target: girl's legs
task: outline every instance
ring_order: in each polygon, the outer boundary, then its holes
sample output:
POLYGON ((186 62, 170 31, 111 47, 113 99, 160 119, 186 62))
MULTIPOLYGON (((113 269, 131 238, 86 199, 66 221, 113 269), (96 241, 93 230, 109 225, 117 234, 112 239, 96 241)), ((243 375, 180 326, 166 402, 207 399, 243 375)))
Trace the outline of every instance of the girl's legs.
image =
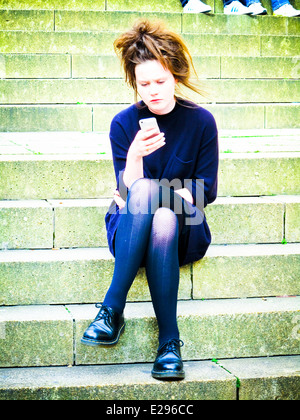
POLYGON ((115 266, 112 281, 109 289, 105 297, 103 304, 110 307, 121 314, 124 309, 128 292, 133 282, 144 257, 145 252, 148 244, 148 240, 151 229, 153 215, 151 213, 151 198, 157 195, 157 188, 156 184, 147 179, 142 179, 135 182, 132 186, 128 194, 126 205, 121 212, 122 214, 115 238, 115 266))
POLYGON ((154 215, 149 243, 146 256, 146 272, 154 309, 157 318, 159 330, 159 345, 173 338, 179 339, 179 333, 177 323, 177 301, 179 282, 178 232, 178 219, 172 210, 165 208, 159 208, 154 215))
POLYGON ((182 198, 170 190, 164 195, 162 191, 166 192, 165 187, 150 179, 140 179, 133 184, 129 192, 126 204, 117 231, 115 239, 115 269, 111 285, 102 304, 110 307, 120 314, 123 312, 128 292, 143 261, 146 261, 146 271, 154 307, 158 322, 160 334, 160 342, 179 336, 176 319, 177 297, 179 281, 178 237, 183 224, 182 198), (177 216, 169 207, 177 209, 177 216))

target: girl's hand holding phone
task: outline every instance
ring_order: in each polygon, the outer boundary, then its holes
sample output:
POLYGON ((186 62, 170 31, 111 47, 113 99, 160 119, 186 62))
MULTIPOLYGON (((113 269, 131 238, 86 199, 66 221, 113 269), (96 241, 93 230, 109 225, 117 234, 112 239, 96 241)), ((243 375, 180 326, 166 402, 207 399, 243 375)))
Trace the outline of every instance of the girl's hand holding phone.
POLYGON ((154 125, 144 125, 141 123, 141 127, 143 127, 137 134, 129 149, 129 153, 134 156, 138 159, 149 155, 155 151, 162 147, 166 144, 164 134, 160 132, 157 123, 154 125))
POLYGON ((125 185, 130 188, 134 181, 144 176, 143 165, 143 157, 147 156, 154 152, 166 144, 165 140, 164 133, 161 133, 158 126, 155 118, 152 118, 152 122, 148 120, 144 125, 140 123, 142 129, 138 131, 128 151, 125 171, 123 175, 123 180, 125 185))

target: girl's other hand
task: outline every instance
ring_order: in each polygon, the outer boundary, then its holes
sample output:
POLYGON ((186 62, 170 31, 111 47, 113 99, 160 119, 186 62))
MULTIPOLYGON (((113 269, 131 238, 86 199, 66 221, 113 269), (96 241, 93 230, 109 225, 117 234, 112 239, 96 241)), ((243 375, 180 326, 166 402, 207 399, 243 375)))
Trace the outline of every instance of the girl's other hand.
POLYGON ((115 189, 113 198, 116 203, 118 206, 120 210, 124 208, 125 206, 125 201, 122 199, 118 190, 116 190, 115 189))

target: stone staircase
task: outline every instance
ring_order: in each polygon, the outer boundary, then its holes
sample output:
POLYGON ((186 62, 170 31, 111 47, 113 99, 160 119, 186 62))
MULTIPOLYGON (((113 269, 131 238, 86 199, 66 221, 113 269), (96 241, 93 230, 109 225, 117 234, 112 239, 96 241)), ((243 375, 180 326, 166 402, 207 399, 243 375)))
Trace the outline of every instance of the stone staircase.
MULTIPOLYGON (((273 17, 224 16, 220 0, 209 0, 214 12, 210 15, 182 15, 180 1, 172 0, 163 4, 157 0, 149 2, 117 0, 96 1, 80 0, 44 0, 42 9, 38 0, 0 1, 0 253, 0 399, 194 400, 215 399, 299 399, 300 343, 300 227, 300 128, 299 97, 300 51, 299 20, 273 17), (80 343, 81 335, 97 311, 93 304, 102 300, 111 280, 114 262, 107 248, 104 219, 115 185, 108 134, 109 123, 114 114, 134 101, 132 93, 124 84, 118 62, 113 54, 112 43, 119 32, 128 29, 134 20, 141 16, 158 17, 184 36, 193 54, 198 72, 210 97, 194 99, 214 114, 220 129, 220 162, 218 199, 205 211, 214 237, 205 259, 181 269, 178 311, 186 374, 185 381, 163 383, 152 379, 150 374, 157 347, 157 328, 144 271, 140 270, 128 297, 126 310, 127 328, 118 345, 112 348, 90 348, 80 343)), ((263 2, 270 12, 270 4, 263 2)))

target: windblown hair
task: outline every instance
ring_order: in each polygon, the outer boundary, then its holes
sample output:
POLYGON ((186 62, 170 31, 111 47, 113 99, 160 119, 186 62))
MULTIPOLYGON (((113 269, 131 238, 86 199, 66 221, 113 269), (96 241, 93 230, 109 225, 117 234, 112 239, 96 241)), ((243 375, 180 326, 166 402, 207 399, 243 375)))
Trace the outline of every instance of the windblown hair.
POLYGON ((114 48, 116 53, 119 57, 125 73, 125 81, 134 89, 135 95, 135 99, 137 99, 137 87, 135 73, 135 66, 149 60, 158 60, 162 66, 170 71, 178 82, 177 92, 180 88, 180 84, 204 96, 204 92, 199 87, 199 80, 196 84, 191 82, 192 72, 198 81, 197 74, 193 64, 193 61, 186 45, 180 36, 173 32, 166 29, 163 23, 158 21, 152 22, 145 20, 140 20, 134 24, 133 28, 120 36, 114 43, 114 48))

